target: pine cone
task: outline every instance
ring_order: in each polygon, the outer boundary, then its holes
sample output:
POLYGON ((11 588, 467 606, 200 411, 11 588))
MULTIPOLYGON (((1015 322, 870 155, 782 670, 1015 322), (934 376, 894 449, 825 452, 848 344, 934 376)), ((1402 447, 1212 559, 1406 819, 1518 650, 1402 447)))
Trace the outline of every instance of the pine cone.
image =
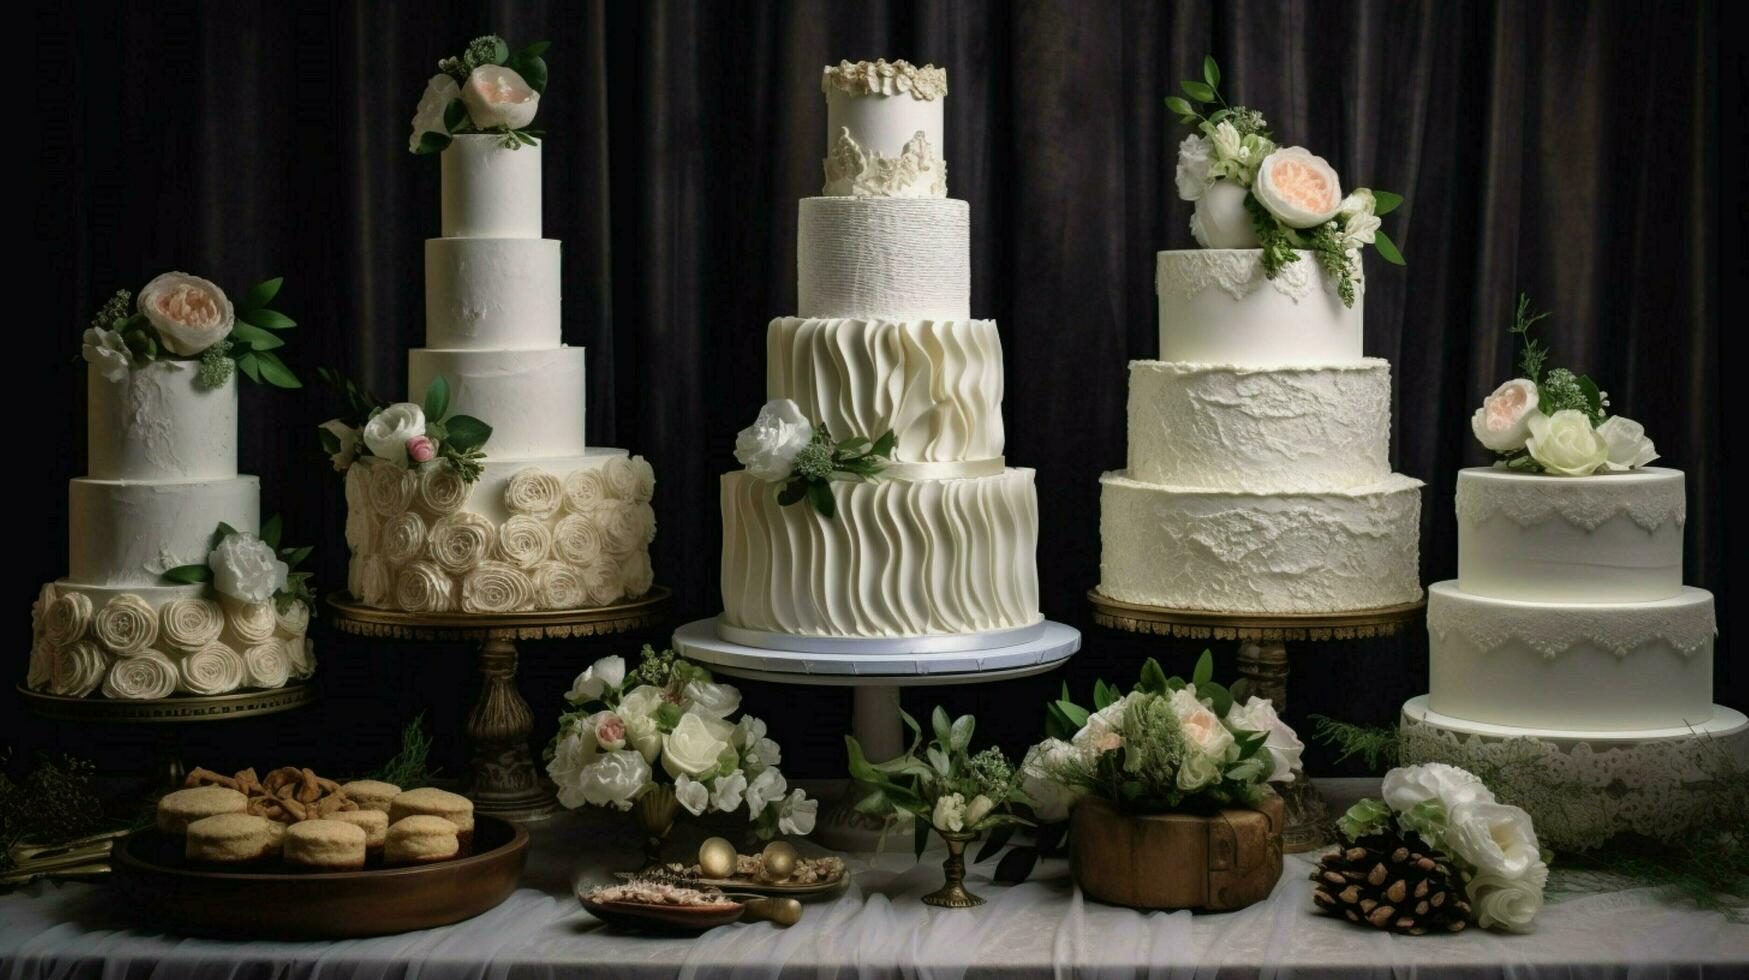
POLYGON ((1393 832, 1357 839, 1324 856, 1314 874, 1314 901, 1323 909, 1343 915, 1351 921, 1395 932, 1416 935, 1432 932, 1459 932, 1468 925, 1471 913, 1460 874, 1443 863, 1417 851, 1418 842, 1393 832))

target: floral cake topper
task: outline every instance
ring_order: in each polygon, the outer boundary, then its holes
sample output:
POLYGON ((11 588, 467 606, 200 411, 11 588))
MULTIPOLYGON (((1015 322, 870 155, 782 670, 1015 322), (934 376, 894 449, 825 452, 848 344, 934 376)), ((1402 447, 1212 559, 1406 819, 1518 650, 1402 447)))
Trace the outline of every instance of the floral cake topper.
POLYGON ((825 424, 813 426, 793 400, 779 399, 767 402, 752 425, 738 432, 734 457, 757 479, 779 485, 778 502, 785 507, 805 500, 824 518, 835 516, 835 501, 830 485, 834 481, 864 481, 879 475, 896 445, 896 435, 891 429, 873 441, 861 436, 834 442, 825 424))
POLYGON ((430 79, 415 111, 408 149, 415 154, 439 153, 448 147, 455 135, 471 133, 500 134, 503 147, 514 150, 524 145, 535 145, 544 131, 530 128, 547 85, 547 67, 543 57, 551 43, 537 42, 512 54, 505 40, 495 34, 475 38, 461 55, 439 60, 439 73, 430 79))
POLYGON ((313 610, 315 596, 308 583, 313 573, 295 570, 312 554, 313 546, 281 547, 283 520, 276 514, 262 525, 259 534, 242 531, 222 522, 217 525, 212 548, 205 561, 169 568, 162 575, 166 582, 178 584, 211 584, 220 594, 241 602, 264 603, 271 599, 282 612, 299 601, 313 610))
POLYGON ((83 337, 82 358, 97 368, 105 379, 113 383, 156 361, 199 361, 196 383, 200 388, 217 389, 230 381, 234 369, 240 369, 250 380, 283 388, 299 388, 302 384, 274 351, 286 343, 277 333, 297 326, 294 320, 268 307, 278 293, 284 278, 278 277, 253 285, 235 305, 221 288, 207 279, 181 272, 166 272, 149 281, 136 298, 126 289, 116 291, 97 311, 83 337))
POLYGON ((481 475, 485 444, 493 431, 489 425, 472 416, 450 413, 450 387, 444 376, 433 377, 421 402, 386 403, 331 368, 320 368, 318 374, 344 394, 357 421, 356 425, 336 417, 319 426, 319 436, 335 470, 345 472, 361 455, 382 459, 402 468, 436 465, 449 465, 469 484, 481 475))

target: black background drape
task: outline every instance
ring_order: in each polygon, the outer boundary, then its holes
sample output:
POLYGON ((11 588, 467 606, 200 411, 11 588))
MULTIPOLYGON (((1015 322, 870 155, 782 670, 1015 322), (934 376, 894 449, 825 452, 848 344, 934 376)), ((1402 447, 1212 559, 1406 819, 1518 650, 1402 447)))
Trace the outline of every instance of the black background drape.
MULTIPOLYGON (((403 392, 406 349, 423 343, 422 244, 437 231, 438 164, 406 153, 408 119, 437 58, 494 29, 516 45, 550 39, 551 86, 543 101, 546 235, 564 240, 564 340, 588 348, 588 439, 646 454, 658 472, 656 572, 676 593, 676 623, 717 611, 717 474, 731 468, 733 435, 762 403, 765 323, 795 310, 795 202, 818 191, 825 138, 819 67, 842 58, 901 57, 950 69, 945 150, 953 193, 973 206, 973 312, 999 320, 1006 353, 1008 458, 1038 470, 1044 611, 1084 630, 1085 649, 1065 671, 1031 680, 907 693, 914 712, 937 700, 979 715, 984 733, 1016 751, 1039 735, 1042 703, 1066 677, 1079 693, 1098 675, 1125 682, 1150 652, 1182 671, 1204 644, 1129 637, 1092 626, 1083 592, 1098 581, 1098 474, 1124 465, 1126 361, 1156 354, 1154 252, 1189 246, 1188 207, 1172 190, 1177 128, 1160 102, 1212 52, 1231 98, 1264 110, 1280 138, 1326 155, 1348 183, 1401 191, 1408 201, 1386 224, 1409 258, 1401 270, 1368 256, 1366 351, 1394 365, 1396 469, 1423 479, 1423 581, 1453 576, 1455 471, 1483 461, 1466 416, 1514 367, 1506 325, 1519 289, 1556 313, 1545 327, 1559 362, 1593 374, 1688 475, 1687 580, 1726 596, 1743 571, 1744 522, 1727 521, 1725 469, 1732 333, 1720 320, 1718 277, 1741 275, 1741 61, 1710 4, 1289 2, 1179 3, 283 3, 42 4, 31 37, 12 36, 36 61, 11 102, 13 156, 35 162, 35 178, 15 185, 13 207, 31 217, 30 279, 13 283, 6 517, 16 676, 24 674, 26 609, 40 582, 65 573, 66 480, 85 472, 84 379, 77 338, 102 296, 178 267, 238 289, 269 274, 288 277, 280 306, 300 321, 287 357, 312 385, 292 393, 243 386, 242 471, 261 475, 265 513, 286 514, 290 540, 316 544, 319 585, 344 588, 343 499, 314 434, 339 403, 313 380, 316 365, 334 365, 385 393, 403 392)), ((459 730, 474 685, 468 648, 352 639, 317 626, 322 702, 297 714, 189 730, 190 760, 217 768, 294 762, 343 773, 380 762, 405 719, 426 710, 448 771, 464 766, 459 730)), ((1426 637, 1417 629, 1398 639, 1297 647, 1289 719, 1315 711, 1381 723, 1426 686, 1426 637)), ((848 692, 745 684, 748 708, 769 719, 795 776, 841 773, 848 692)), ((152 744, 139 730, 35 721, 4 697, 0 743, 78 752, 117 772, 143 766, 152 744)), ((527 645, 522 682, 546 736, 569 676, 595 657, 666 637, 660 629, 642 638, 527 645)), ((1723 601, 1715 678, 1722 701, 1749 707, 1749 672, 1729 655, 1735 615, 1723 601)), ((1228 671, 1233 645, 1212 644, 1228 671)))

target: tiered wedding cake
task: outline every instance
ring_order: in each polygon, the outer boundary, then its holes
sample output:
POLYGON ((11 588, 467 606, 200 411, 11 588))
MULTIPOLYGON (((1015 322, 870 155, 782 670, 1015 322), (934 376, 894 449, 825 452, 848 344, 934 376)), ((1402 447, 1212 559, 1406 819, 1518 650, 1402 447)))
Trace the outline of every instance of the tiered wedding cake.
MULTIPOLYGON (((1385 360, 1363 357, 1363 292, 1358 247, 1374 241, 1387 196, 1362 189, 1344 199, 1333 169, 1301 148, 1276 148, 1256 112, 1239 107, 1204 122, 1181 146, 1177 188, 1198 206, 1191 227, 1202 249, 1159 252, 1157 259, 1159 360, 1131 362, 1128 410, 1128 468, 1102 476, 1102 593, 1116 600, 1169 608, 1251 613, 1314 613, 1389 606, 1418 599, 1419 481, 1392 472, 1389 460, 1390 368, 1385 360)), ((1202 118, 1177 99, 1189 122, 1202 118)))
POLYGON ((1037 513, 1033 471, 1003 464, 1003 360, 997 325, 969 316, 969 206, 947 197, 942 141, 945 70, 879 61, 827 67, 823 77, 829 130, 823 196, 800 201, 798 247, 799 316, 772 320, 767 333, 768 404, 756 425, 741 434, 736 455, 747 468, 721 480, 723 613, 719 627, 725 639, 769 646, 758 634, 882 638, 1005 632, 1040 623, 1035 557, 1037 513))
POLYGON ((655 532, 652 468, 624 450, 585 446, 585 350, 561 342, 560 241, 542 238, 542 145, 525 131, 540 97, 510 65, 535 61, 544 87, 545 67, 534 47, 507 59, 501 39, 476 39, 463 59, 447 59, 429 85, 414 125, 413 148, 441 151, 441 236, 425 242, 426 347, 409 351, 409 391, 426 402, 383 407, 340 447, 370 455, 336 457, 347 473, 350 593, 367 604, 417 612, 494 613, 607 605, 648 593, 653 579, 648 550, 655 532), (490 427, 481 459, 453 418, 442 422, 446 410, 490 427), (447 396, 432 399, 434 384, 447 396))

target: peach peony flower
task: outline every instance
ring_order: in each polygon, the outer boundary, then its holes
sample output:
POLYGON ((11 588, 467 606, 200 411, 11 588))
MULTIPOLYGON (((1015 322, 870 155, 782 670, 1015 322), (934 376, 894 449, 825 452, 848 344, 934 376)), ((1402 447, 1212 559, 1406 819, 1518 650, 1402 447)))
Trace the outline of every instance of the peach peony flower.
POLYGON ((473 70, 462 89, 461 97, 476 128, 483 130, 502 128, 519 129, 531 124, 537 112, 540 95, 514 70, 496 65, 481 65, 473 70))
POLYGON ((1304 229, 1322 224, 1338 213, 1344 199, 1336 171, 1323 159, 1300 146, 1277 149, 1261 162, 1252 191, 1269 212, 1291 228, 1304 229))
POLYGON ((156 330, 162 343, 173 353, 184 356, 197 356, 230 334, 235 322, 233 306, 221 289, 210 281, 181 272, 169 272, 154 278, 140 291, 137 306, 156 330))

